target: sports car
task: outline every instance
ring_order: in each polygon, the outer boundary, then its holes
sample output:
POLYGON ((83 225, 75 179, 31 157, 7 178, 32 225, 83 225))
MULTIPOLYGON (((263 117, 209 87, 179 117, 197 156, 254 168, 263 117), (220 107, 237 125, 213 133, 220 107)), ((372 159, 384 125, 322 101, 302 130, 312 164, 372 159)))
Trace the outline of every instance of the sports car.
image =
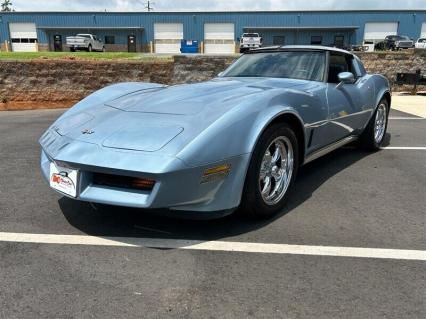
POLYGON ((258 217, 269 217, 283 210, 300 167, 346 144, 356 141, 359 146, 372 150, 380 149, 386 132, 391 99, 389 82, 384 76, 367 74, 362 63, 358 57, 344 50, 318 46, 282 46, 253 50, 243 55, 216 78, 206 82, 170 86, 150 83, 119 83, 99 90, 75 105, 50 126, 40 139, 42 173, 53 189, 63 195, 77 200, 100 204, 148 209, 162 209, 177 215, 190 212, 199 216, 219 216, 228 214, 239 208, 244 213, 258 217))

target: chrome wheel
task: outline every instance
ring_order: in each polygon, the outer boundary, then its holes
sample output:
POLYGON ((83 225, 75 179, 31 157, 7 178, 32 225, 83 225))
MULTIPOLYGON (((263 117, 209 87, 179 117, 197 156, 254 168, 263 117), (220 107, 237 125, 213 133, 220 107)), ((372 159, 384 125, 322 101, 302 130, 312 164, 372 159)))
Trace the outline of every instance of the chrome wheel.
POLYGON ((386 128, 387 116, 387 108, 385 104, 380 104, 377 109, 376 113, 374 129, 374 138, 376 143, 379 144, 382 142, 385 132, 386 128))
POLYGON ((266 150, 261 163, 259 178, 259 188, 263 201, 268 205, 276 205, 283 197, 287 190, 291 180, 294 168, 294 153, 292 144, 288 138, 284 136, 280 136, 273 140, 266 150))

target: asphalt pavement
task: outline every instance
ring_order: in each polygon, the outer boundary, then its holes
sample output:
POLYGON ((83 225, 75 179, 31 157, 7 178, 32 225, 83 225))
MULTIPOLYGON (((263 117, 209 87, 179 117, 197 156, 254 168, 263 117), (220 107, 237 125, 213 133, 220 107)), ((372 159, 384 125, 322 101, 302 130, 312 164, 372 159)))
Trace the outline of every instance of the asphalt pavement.
POLYGON ((41 176, 39 166, 40 151, 37 140, 48 126, 63 110, 0 112, 0 318, 426 318, 426 261, 418 259, 337 256, 308 255, 301 253, 274 253, 214 250, 207 248, 193 250, 139 247, 126 247, 129 238, 168 240, 192 240, 202 242, 226 242, 232 249, 232 244, 275 244, 281 247, 346 247, 390 249, 396 251, 418 251, 424 253, 426 249, 426 119, 392 110, 386 146, 397 148, 370 153, 351 147, 340 149, 302 168, 285 211, 270 221, 255 221, 235 215, 212 221, 193 221, 161 216, 134 209, 118 208, 105 211, 62 197, 51 191, 41 176), (49 244, 37 242, 2 241, 2 235, 10 233, 48 235, 82 235, 80 244, 49 244), (90 244, 86 240, 90 236, 114 237, 117 246, 90 244))

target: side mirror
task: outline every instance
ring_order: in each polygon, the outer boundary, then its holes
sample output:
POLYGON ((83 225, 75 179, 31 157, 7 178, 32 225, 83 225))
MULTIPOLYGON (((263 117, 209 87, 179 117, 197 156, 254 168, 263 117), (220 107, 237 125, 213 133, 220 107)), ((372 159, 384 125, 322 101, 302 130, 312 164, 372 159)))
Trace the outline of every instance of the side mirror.
POLYGON ((352 84, 356 81, 355 80, 353 73, 349 72, 342 72, 338 74, 338 78, 339 82, 343 82, 343 84, 352 84))
POLYGON ((355 81, 354 75, 350 72, 342 72, 338 74, 338 77, 339 83, 336 88, 338 89, 342 87, 345 84, 353 84, 355 81))

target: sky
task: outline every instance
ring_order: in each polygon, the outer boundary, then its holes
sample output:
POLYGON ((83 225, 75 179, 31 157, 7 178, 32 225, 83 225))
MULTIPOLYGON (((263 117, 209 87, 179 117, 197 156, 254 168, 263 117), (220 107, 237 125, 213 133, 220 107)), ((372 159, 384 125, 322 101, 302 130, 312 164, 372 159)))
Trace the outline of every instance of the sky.
MULTIPOLYGON (((269 10, 273 11, 282 10, 336 10, 359 9, 363 10, 370 9, 426 9, 426 0, 302 0, 199 0, 153 0, 153 6, 155 11, 204 11, 269 10)), ((13 8, 17 11, 126 11, 144 11, 146 0, 36 0, 12 0, 13 8)))

